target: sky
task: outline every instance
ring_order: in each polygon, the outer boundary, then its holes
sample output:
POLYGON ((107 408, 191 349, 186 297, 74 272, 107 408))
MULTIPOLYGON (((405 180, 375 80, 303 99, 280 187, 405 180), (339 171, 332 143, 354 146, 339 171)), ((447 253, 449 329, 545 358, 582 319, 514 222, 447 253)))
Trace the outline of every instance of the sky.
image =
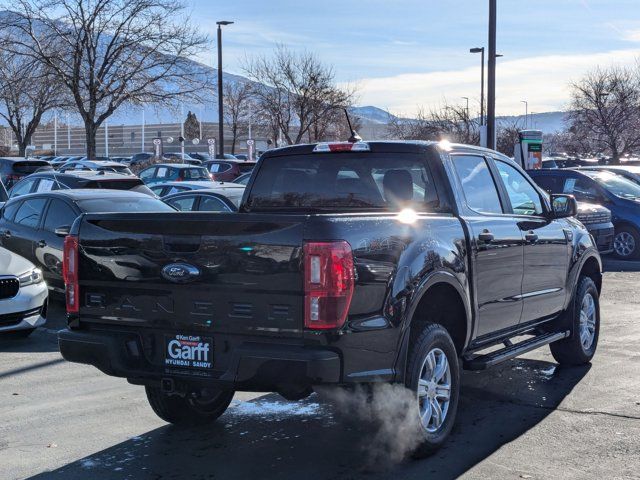
MULTIPOLYGON (((462 97, 470 97, 471 108, 479 108, 480 88, 480 54, 469 54, 469 48, 487 46, 488 0, 322 0, 318 1, 290 0, 186 0, 193 22, 211 36, 212 48, 198 59, 212 66, 216 62, 215 31, 217 20, 233 20, 235 24, 225 27, 223 37, 225 71, 242 75, 245 59, 258 55, 269 55, 278 43, 295 49, 315 52, 323 62, 333 67, 337 83, 358 87, 357 105, 374 105, 395 114, 414 115, 418 109, 436 107, 444 102, 464 104, 462 97)), ((569 98, 568 84, 598 65, 633 65, 640 56, 640 0, 498 0, 497 51, 505 56, 498 59, 496 104, 498 115, 524 114, 523 99, 529 103, 529 112, 557 111, 566 108, 569 98)))

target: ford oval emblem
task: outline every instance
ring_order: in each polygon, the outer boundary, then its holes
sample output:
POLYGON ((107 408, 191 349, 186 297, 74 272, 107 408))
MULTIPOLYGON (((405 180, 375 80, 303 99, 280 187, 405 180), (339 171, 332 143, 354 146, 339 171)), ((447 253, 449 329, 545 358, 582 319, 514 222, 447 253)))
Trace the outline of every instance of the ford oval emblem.
POLYGON ((171 263, 162 268, 161 275, 167 280, 176 283, 187 283, 196 280, 200 275, 200 270, 196 267, 192 265, 184 263, 171 263))

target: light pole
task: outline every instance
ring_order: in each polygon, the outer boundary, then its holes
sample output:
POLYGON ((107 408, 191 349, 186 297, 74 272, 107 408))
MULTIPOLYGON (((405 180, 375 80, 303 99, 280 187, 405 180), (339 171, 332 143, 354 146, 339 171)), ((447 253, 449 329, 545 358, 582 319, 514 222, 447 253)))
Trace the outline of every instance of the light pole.
POLYGON ((218 21, 217 35, 218 68, 218 112, 219 134, 218 142, 219 148, 218 158, 224 158, 224 133, 223 129, 224 125, 223 118, 223 91, 222 84, 223 80, 222 67, 222 26, 226 26, 235 23, 231 21, 218 21))
POLYGON ((496 131, 495 107, 496 87, 496 34, 497 12, 497 0, 489 0, 489 15, 488 38, 488 74, 487 109, 487 146, 491 149, 495 149, 496 131))
POLYGON ((466 109, 467 121, 469 118, 469 97, 467 97, 463 96, 462 99, 466 100, 466 109))
POLYGON ((520 104, 521 103, 524 103, 525 105, 525 130, 528 126, 528 102, 525 100, 521 100, 520 104))
POLYGON ((470 53, 481 53, 481 83, 480 106, 480 126, 484 125, 484 86, 485 80, 484 82, 485 59, 484 61, 485 47, 476 47, 470 49, 470 53))

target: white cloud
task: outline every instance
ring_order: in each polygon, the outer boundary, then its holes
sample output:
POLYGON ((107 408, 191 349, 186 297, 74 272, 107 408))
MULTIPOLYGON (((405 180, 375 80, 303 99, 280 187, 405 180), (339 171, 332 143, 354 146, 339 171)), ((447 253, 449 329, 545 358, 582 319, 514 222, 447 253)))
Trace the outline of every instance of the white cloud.
MULTIPOLYGON (((529 101, 529 111, 542 112, 564 109, 569 99, 569 82, 578 79, 587 71, 598 65, 604 66, 613 64, 630 65, 635 62, 639 54, 638 49, 632 50, 617 50, 593 54, 565 55, 551 55, 509 60, 499 59, 497 70, 496 110, 498 115, 507 115, 523 113, 522 99, 529 101)), ((469 96, 479 103, 479 91, 480 75, 479 66, 459 70, 404 74, 381 78, 367 78, 357 81, 361 88, 359 97, 361 105, 374 105, 389 109, 393 113, 413 115, 421 105, 427 108, 439 105, 446 99, 450 102, 463 102, 461 96, 469 96)))

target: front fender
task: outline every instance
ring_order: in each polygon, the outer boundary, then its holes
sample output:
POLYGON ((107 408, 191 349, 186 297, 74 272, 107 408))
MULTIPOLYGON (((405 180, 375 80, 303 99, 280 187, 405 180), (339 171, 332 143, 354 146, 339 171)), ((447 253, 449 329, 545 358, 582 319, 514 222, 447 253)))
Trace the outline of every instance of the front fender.
POLYGON ((597 262, 599 275, 602 275, 602 261, 596 245, 591 235, 583 229, 574 230, 575 236, 572 243, 572 248, 567 279, 567 292, 570 292, 565 302, 565 310, 570 308, 577 286, 578 278, 586 263, 592 258, 597 262))

